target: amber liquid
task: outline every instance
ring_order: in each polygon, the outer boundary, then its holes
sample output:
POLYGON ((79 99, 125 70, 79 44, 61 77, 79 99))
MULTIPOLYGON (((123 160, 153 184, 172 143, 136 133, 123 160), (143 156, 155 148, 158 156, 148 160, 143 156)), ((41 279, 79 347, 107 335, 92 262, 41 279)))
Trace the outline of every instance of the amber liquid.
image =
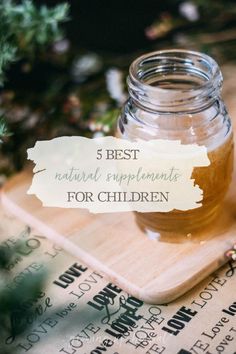
POLYGON ((211 162, 209 166, 205 167, 198 167, 193 170, 192 177, 197 185, 203 190, 203 196, 202 205, 198 208, 186 211, 174 210, 170 212, 160 212, 144 213, 136 212, 136 219, 139 226, 144 232, 151 231, 163 234, 170 235, 171 233, 184 235, 188 236, 200 229, 202 230, 206 226, 213 222, 213 221, 219 214, 222 203, 229 186, 231 179, 233 167, 233 139, 232 134, 223 143, 214 149, 208 151, 208 156, 211 162))

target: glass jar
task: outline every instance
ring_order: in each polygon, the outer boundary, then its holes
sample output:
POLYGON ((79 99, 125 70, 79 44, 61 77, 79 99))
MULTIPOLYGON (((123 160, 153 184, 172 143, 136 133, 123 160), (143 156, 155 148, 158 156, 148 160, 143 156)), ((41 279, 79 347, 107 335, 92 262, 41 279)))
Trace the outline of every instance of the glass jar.
POLYGON ((202 207, 185 211, 175 210, 167 212, 136 213, 138 225, 145 231, 157 231, 190 234, 195 230, 201 229, 210 224, 219 212, 222 201, 230 184, 233 166, 233 136, 231 122, 221 97, 222 75, 217 63, 210 56, 197 52, 182 50, 166 50, 146 54, 138 58, 131 64, 127 81, 130 96, 121 113, 118 123, 118 135, 125 139, 134 140, 138 138, 144 140, 157 139, 180 140, 182 144, 196 144, 206 146, 210 165, 206 167, 197 167, 193 169, 192 177, 203 191, 202 207))

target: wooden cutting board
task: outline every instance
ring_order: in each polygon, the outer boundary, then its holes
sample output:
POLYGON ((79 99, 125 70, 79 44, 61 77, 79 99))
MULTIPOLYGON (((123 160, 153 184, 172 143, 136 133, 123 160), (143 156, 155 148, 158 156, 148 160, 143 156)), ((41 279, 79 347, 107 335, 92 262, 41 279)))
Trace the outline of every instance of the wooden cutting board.
POLYGON ((236 240, 236 191, 232 185, 224 205, 224 211, 213 229, 214 237, 209 234, 199 241, 168 242, 150 237, 140 231, 136 224, 133 213, 91 214, 83 209, 67 209, 42 207, 41 203, 35 196, 25 194, 31 184, 32 174, 26 171, 11 178, 6 184, 2 192, 2 203, 10 212, 71 253, 94 269, 106 275, 108 279, 134 296, 140 298, 146 302, 159 304, 170 302, 187 291, 227 261, 224 254, 236 240))
MULTIPOLYGON (((198 242, 170 243, 150 239, 139 230, 136 224, 132 213, 110 214, 93 215, 83 210, 75 209, 43 208, 40 201, 36 197, 25 194, 31 182, 31 173, 23 172, 8 181, 2 193, 2 201, 7 209, 28 224, 38 229, 38 231, 63 247, 81 260, 100 272, 106 274, 108 278, 131 294, 147 302, 156 303, 165 303, 173 300, 191 288, 226 261, 224 254, 236 241, 236 190, 234 186, 236 175, 234 175, 232 184, 224 205, 224 213, 215 225, 212 232, 218 234, 213 239, 209 234, 209 239, 198 242)), ((236 116, 235 92, 236 88, 236 68, 233 64, 223 67, 224 80, 223 95, 232 118, 236 116)))

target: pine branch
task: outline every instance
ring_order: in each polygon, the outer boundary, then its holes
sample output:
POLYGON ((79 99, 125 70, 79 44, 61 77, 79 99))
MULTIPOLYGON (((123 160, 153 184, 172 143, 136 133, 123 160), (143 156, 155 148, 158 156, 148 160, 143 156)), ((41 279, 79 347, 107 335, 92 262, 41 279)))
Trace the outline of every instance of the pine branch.
POLYGON ((16 5, 11 1, 7 0, 4 4, 0 6, 0 11, 5 19, 5 24, 7 22, 10 35, 7 37, 18 47, 18 51, 23 54, 32 52, 60 38, 62 34, 59 28, 59 24, 66 21, 68 18, 68 11, 69 7, 67 3, 58 5, 53 8, 48 8, 47 6, 43 5, 38 9, 31 0, 23 0, 21 4, 16 5))
POLYGON ((16 59, 17 48, 11 44, 6 41, 2 40, 0 43, 0 54, 1 52, 0 59, 0 86, 2 86, 5 79, 5 72, 6 70, 12 62, 14 62, 16 59))
POLYGON ((12 135, 13 134, 9 132, 7 128, 7 126, 4 120, 3 116, 1 116, 0 119, 0 143, 2 143, 2 138, 7 137, 12 135))
POLYGON ((1 54, 0 61, 0 85, 3 85, 5 77, 4 73, 11 63, 19 59, 24 56, 31 56, 38 51, 41 50, 51 43, 52 43, 62 37, 62 33, 59 27, 60 24, 68 19, 68 15, 69 5, 66 3, 58 5, 53 8, 49 8, 44 5, 38 9, 31 0, 23 0, 21 4, 16 5, 12 0, 4 0, 0 5, 0 50, 1 54))
MULTIPOLYGON (((11 0, 2 0, 0 4, 0 86, 3 86, 5 79, 5 73, 11 63, 18 60, 23 57, 27 56, 31 58, 39 51, 45 49, 45 47, 61 38, 62 34, 61 30, 59 27, 60 24, 68 20, 69 5, 66 3, 50 8, 44 5, 38 8, 35 5, 32 0, 24 0, 20 3, 16 3, 11 0)), ((9 135, 7 132, 6 126, 2 117, 0 117, 0 143, 3 137, 9 135)))

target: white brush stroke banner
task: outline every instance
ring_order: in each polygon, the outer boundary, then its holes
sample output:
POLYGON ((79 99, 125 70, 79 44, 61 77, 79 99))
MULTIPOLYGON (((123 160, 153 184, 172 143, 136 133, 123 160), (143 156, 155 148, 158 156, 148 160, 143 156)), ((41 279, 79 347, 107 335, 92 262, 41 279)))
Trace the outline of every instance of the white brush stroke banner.
POLYGON ((113 137, 104 137, 92 139, 74 136, 70 137, 65 136, 46 141, 38 141, 33 148, 28 149, 28 158, 35 163, 33 180, 27 194, 35 194, 45 207, 78 208, 85 208, 94 213, 129 211, 152 212, 168 212, 174 209, 183 211, 200 207, 203 196, 203 192, 191 177, 194 168, 210 165, 206 147, 195 144, 184 145, 179 141, 157 139, 146 141, 142 140, 130 141, 113 137))

